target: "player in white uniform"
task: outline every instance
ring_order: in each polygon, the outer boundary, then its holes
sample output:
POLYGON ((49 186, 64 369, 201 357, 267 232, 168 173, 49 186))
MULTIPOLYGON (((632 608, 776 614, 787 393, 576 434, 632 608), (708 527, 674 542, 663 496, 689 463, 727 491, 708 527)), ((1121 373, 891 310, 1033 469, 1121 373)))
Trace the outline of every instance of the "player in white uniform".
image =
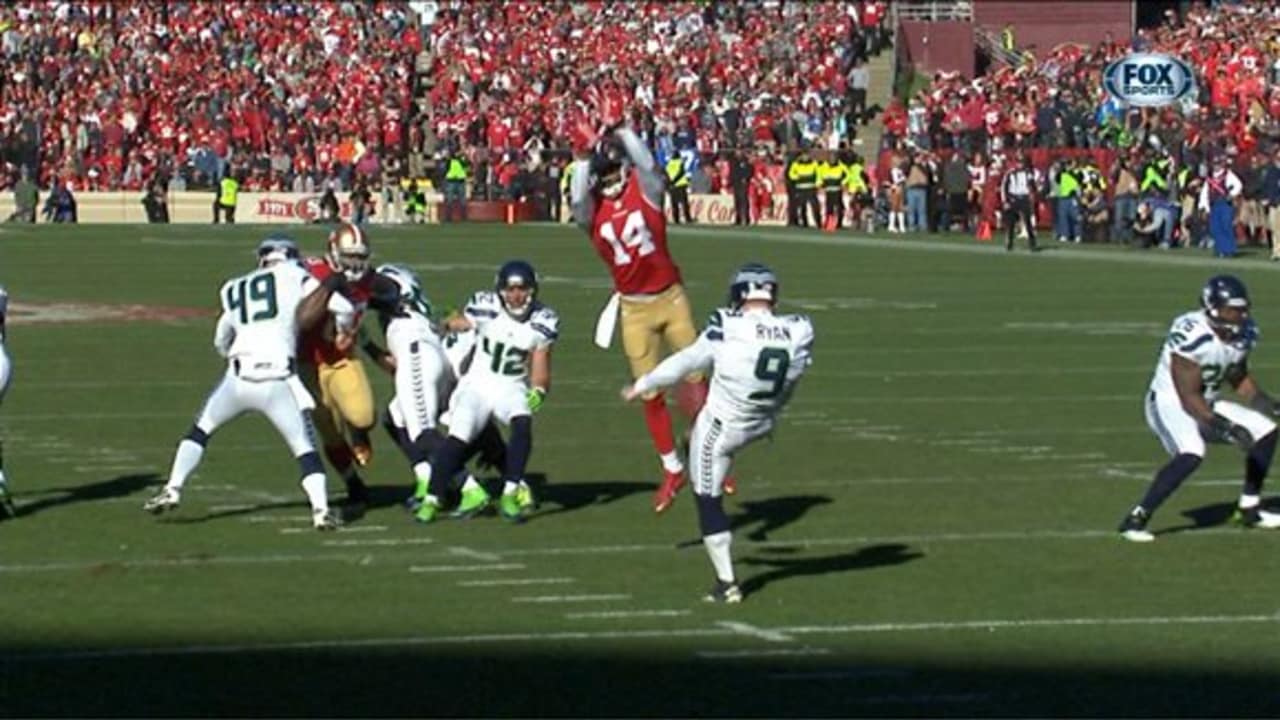
POLYGON ((299 329, 315 323, 327 310, 342 315, 354 310, 338 292, 343 281, 339 272, 322 285, 300 265, 297 245, 287 237, 271 236, 258 247, 259 269, 225 283, 218 294, 223 308, 215 330, 214 347, 229 362, 224 376, 209 396, 193 426, 178 445, 167 486, 143 505, 146 511, 158 514, 179 507, 182 487, 200 462, 208 441, 220 426, 250 409, 264 414, 281 434, 300 465, 303 489, 312 507, 313 527, 322 530, 336 529, 341 521, 329 508, 322 465, 315 450, 313 426, 308 412, 315 407, 312 399, 297 376, 295 355, 299 329))
MULTIPOLYGON (((549 390, 551 377, 550 350, 558 336, 558 314, 536 300, 538 284, 534 269, 525 261, 510 261, 498 270, 494 292, 478 292, 470 298, 462 315, 450 318, 446 325, 450 331, 476 330, 476 341, 469 365, 450 400, 449 436, 432 458, 430 491, 415 515, 422 522, 431 522, 438 512, 446 478, 451 478, 461 466, 469 444, 477 438, 491 419, 510 427, 499 507, 501 516, 519 522, 522 518, 520 491, 532 445, 532 414, 539 410, 549 390)), ((457 514, 470 517, 489 505, 488 493, 473 480, 464 485, 457 514)))
POLYGON ((1201 292, 1201 309, 1176 317, 1164 344, 1145 399, 1146 420, 1172 459, 1159 470, 1142 500, 1127 515, 1119 528, 1123 538, 1135 542, 1151 542, 1155 536, 1146 527, 1152 514, 1202 462, 1207 441, 1232 443, 1246 453, 1244 482, 1234 519, 1247 527, 1280 528, 1280 515, 1260 509, 1260 493, 1276 447, 1276 404, 1257 384, 1248 370, 1248 356, 1257 341, 1257 330, 1249 316, 1250 301, 1244 284, 1234 276, 1222 275, 1211 278, 1201 292), (1230 387, 1248 406, 1218 398, 1224 384, 1230 387))
POLYGON ((717 602, 741 602, 742 596, 732 568, 730 521, 722 506, 723 481, 735 453, 750 442, 772 433, 777 415, 790 398, 798 381, 812 362, 813 327, 807 315, 774 315, 779 287, 775 274, 767 267, 754 263, 743 266, 733 277, 730 292, 731 308, 714 311, 704 331, 693 345, 673 355, 621 392, 627 402, 674 383, 693 372, 714 368, 707 403, 696 419, 691 438, 689 463, 702 536, 717 578, 706 600, 717 602))
MULTIPOLYGON (((4 287, 0 285, 0 404, 8 388, 11 377, 11 363, 5 347, 6 337, 6 321, 8 302, 8 296, 4 287)), ((3 450, 2 439, 0 439, 0 520, 17 516, 16 508, 9 493, 3 465, 3 450)))

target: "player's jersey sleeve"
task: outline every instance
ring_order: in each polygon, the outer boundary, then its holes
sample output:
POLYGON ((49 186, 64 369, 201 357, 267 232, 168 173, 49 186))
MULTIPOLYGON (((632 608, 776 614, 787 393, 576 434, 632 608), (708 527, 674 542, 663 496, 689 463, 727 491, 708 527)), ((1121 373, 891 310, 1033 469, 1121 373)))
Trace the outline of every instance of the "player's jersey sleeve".
POLYGON ((576 223, 584 229, 590 232, 596 209, 596 203, 590 192, 590 162, 586 160, 579 160, 574 163, 570 187, 570 208, 576 223))
POLYGON ((8 294, 4 287, 0 285, 0 319, 3 319, 7 314, 8 294))
POLYGON ((712 340, 705 331, 695 342, 682 350, 668 357, 653 370, 636 380, 634 387, 639 393, 643 394, 674 385, 689 374, 710 369, 714 363, 716 348, 723 340, 723 333, 718 339, 712 340))
POLYGON ((793 341, 792 358, 788 368, 788 382, 793 383, 813 364, 813 357, 814 329, 809 317, 804 315, 791 315, 786 319, 791 328, 793 341))
POLYGON ((537 306, 531 314, 529 322, 535 336, 534 349, 543 349, 550 348, 558 338, 559 324, 558 314, 550 308, 543 306, 537 306))
POLYGON ((700 337, 712 342, 718 342, 724 340, 724 318, 722 309, 717 309, 712 311, 702 332, 700 337))
POLYGON ((653 205, 660 207, 664 199, 665 183, 663 177, 658 173, 653 156, 634 131, 627 127, 621 127, 615 133, 623 145, 634 167, 645 196, 653 205))
POLYGON ((496 293, 488 291, 481 291, 472 295, 465 304, 463 312, 466 318, 471 322, 474 327, 478 328, 498 318, 502 310, 501 303, 496 293))
POLYGON ((1192 313, 1178 317, 1172 325, 1166 342, 1172 354, 1181 356, 1202 365, 1210 361, 1215 344, 1213 331, 1198 313, 1192 313))

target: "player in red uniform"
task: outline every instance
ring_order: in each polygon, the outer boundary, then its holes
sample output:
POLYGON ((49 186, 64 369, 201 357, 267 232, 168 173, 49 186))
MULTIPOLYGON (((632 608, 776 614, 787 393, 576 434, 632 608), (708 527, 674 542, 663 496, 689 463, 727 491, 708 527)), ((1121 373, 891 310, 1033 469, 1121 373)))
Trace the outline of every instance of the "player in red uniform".
MULTIPOLYGON (((697 336, 690 304, 681 283, 680 272, 667 248, 666 220, 662 207, 665 186, 651 154, 632 130, 623 126, 604 139, 592 160, 577 162, 571 187, 571 204, 576 222, 588 232, 593 246, 611 272, 620 310, 622 344, 634 379, 658 366, 664 341, 673 353, 693 343, 697 336)), ((654 512, 665 512, 685 481, 683 464, 676 450, 671 418, 664 395, 656 393, 644 399, 644 418, 663 467, 664 478, 654 498, 654 512)), ((707 386, 704 376, 689 376, 675 395, 682 412, 692 421, 705 401, 707 386)))
POLYGON ((301 337, 300 376, 320 406, 314 414, 315 424, 330 463, 343 478, 348 490, 348 509, 358 511, 368 502, 368 491, 357 471, 357 466, 368 465, 372 456, 369 432, 375 421, 374 401, 370 384, 362 362, 354 351, 356 337, 363 312, 374 293, 380 276, 369 269, 370 248, 362 230, 357 226, 345 222, 330 234, 326 257, 305 259, 305 267, 321 282, 337 272, 345 277, 341 292, 356 310, 349 316, 335 316, 317 325, 301 337), (350 434, 350 445, 346 437, 348 430, 350 434))

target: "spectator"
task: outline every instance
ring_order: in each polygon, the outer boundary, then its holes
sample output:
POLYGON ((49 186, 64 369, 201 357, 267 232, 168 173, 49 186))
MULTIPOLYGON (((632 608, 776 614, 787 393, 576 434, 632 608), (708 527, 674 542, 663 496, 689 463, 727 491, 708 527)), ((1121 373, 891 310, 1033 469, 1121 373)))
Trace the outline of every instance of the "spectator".
POLYGON ((465 221, 467 216, 466 207, 466 184, 468 177, 468 170, 464 158, 454 152, 446 159, 446 166, 444 196, 444 222, 451 222, 465 221))
POLYGON ((361 226, 367 223, 372 213, 372 196, 364 179, 359 179, 348 196, 352 214, 352 223, 361 226))
POLYGON ((1273 153, 1263 175, 1263 198, 1267 215, 1267 222, 1271 237, 1271 256, 1272 260, 1280 259, 1280 149, 1276 149, 1273 153))
POLYGON ((148 223, 170 223, 166 192, 166 183, 163 178, 156 177, 147 186, 146 192, 142 200, 148 223))
POLYGON ((1162 248, 1169 249, 1174 222, 1171 206, 1165 200, 1157 198, 1142 201, 1137 206, 1133 228, 1135 238, 1140 247, 1146 249, 1158 244, 1162 248))
POLYGON ((746 226, 752 224, 752 220, 750 208, 750 190, 754 175, 753 165, 748 161, 744 150, 739 149, 734 152, 731 162, 730 179, 734 201, 734 225, 746 226))
POLYGON ((340 206, 335 190, 337 183, 336 179, 331 179, 325 183, 325 190, 319 202, 319 214, 316 219, 316 223, 333 224, 341 223, 340 206))
POLYGON ((76 202, 72 193, 64 180, 54 180, 54 184, 43 208, 43 214, 46 221, 54 223, 76 223, 78 219, 76 202))
POLYGON ((671 212, 672 222, 677 225, 683 223, 692 223, 689 200, 690 175, 683 156, 677 153, 673 155, 666 161, 665 168, 668 192, 671 202, 671 212))
POLYGON ((219 180, 213 206, 213 223, 218 224, 224 217, 227 224, 234 224, 240 183, 236 177, 229 173, 219 180))
POLYGON ((15 212, 8 217, 8 222, 34 223, 36 219, 36 210, 39 200, 38 190, 29 177, 29 172, 24 165, 20 171, 20 177, 14 188, 14 194, 15 212))
POLYGON ((1114 215, 1113 238, 1127 244, 1133 241, 1133 226, 1135 221, 1139 187, 1137 179, 1127 158, 1121 157, 1117 161, 1113 174, 1114 200, 1114 215))
POLYGON ((964 231, 969 232, 968 207, 968 192, 970 180, 969 171, 963 156, 959 153, 953 153, 944 166, 942 172, 942 185, 946 200, 944 221, 941 226, 948 231, 958 227, 964 231))

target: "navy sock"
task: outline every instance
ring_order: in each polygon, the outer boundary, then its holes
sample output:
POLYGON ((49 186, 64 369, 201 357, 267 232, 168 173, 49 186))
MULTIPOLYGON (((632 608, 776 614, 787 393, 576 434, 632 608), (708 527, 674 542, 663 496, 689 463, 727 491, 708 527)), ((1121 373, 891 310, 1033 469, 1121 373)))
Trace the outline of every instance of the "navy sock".
POLYGON ((494 468, 505 468, 507 447, 500 430, 494 423, 490 422, 484 428, 474 442, 482 463, 494 468))
POLYGON ((528 416, 521 416, 512 419, 510 440, 507 447, 503 476, 504 482, 518 482, 524 477, 532 447, 532 418, 528 416))
POLYGON ((1277 431, 1273 431, 1254 443, 1246 457, 1243 495, 1259 495, 1273 458, 1276 447, 1277 437, 1277 431))
POLYGON ((434 427, 423 431, 415 441, 408 443, 405 448, 411 467, 420 462, 427 462, 429 457, 435 453, 445 440, 444 436, 434 427))
POLYGON ((301 477, 306 477, 313 474, 324 474, 324 470, 318 452, 312 451, 298 456, 297 458, 299 465, 301 477))
POLYGON ((395 425, 389 411, 384 411, 382 418, 382 425, 388 434, 407 457, 410 453, 409 448, 410 444, 410 440, 405 429, 395 425))
POLYGON ((723 508, 721 497, 694 494, 702 537, 713 535, 730 530, 730 521, 723 508))
POLYGON ((209 435, 202 430, 198 426, 193 425, 185 436, 185 439, 189 440, 203 447, 207 446, 209 439, 209 435))
POLYGON ((1197 469, 1203 459, 1199 456, 1185 453, 1176 456, 1156 473, 1155 478, 1140 504, 1149 514, 1153 514, 1158 507, 1179 487, 1181 483, 1197 469))
POLYGON ((431 464, 432 474, 429 486, 430 493, 438 498, 445 497, 448 482, 454 473, 461 467, 466 445, 457 438, 450 436, 442 442, 431 458, 431 464))

